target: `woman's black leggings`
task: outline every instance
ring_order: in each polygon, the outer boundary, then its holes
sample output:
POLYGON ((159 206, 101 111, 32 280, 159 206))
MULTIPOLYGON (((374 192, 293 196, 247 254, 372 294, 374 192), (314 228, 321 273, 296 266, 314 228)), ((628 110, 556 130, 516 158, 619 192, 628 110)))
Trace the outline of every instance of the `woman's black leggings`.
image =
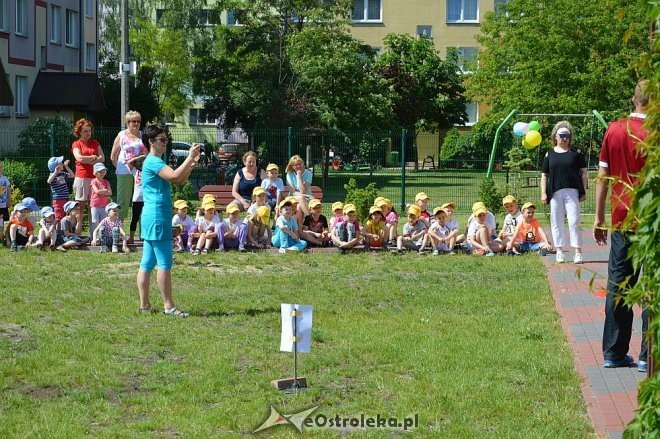
POLYGON ((130 227, 130 232, 135 232, 137 228, 138 223, 140 220, 141 213, 144 205, 144 202, 134 201, 132 203, 132 217, 130 227))

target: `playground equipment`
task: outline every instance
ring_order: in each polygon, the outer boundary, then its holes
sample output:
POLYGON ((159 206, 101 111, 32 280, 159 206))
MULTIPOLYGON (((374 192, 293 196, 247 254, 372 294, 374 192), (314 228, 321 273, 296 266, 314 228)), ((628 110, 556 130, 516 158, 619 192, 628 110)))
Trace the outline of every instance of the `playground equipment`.
POLYGON ((607 128, 607 124, 601 114, 596 110, 592 110, 592 113, 582 114, 545 113, 519 113, 514 109, 507 115, 498 127, 496 131, 491 152, 490 154, 488 168, 486 177, 491 178, 494 165, 495 155, 497 150, 497 146, 502 128, 508 124, 514 116, 530 118, 538 118, 551 117, 559 119, 574 118, 592 118, 590 134, 590 146, 592 142, 594 134, 594 124, 596 121, 605 129, 607 128))

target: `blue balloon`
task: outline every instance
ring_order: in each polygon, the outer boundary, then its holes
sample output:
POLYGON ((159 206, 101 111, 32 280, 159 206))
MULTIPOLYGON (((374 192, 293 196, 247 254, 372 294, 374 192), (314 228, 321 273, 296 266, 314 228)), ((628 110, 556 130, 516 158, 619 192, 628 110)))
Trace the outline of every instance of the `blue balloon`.
POLYGON ((515 135, 519 137, 523 137, 529 130, 529 124, 528 124, 524 122, 518 122, 514 124, 513 130, 515 135))

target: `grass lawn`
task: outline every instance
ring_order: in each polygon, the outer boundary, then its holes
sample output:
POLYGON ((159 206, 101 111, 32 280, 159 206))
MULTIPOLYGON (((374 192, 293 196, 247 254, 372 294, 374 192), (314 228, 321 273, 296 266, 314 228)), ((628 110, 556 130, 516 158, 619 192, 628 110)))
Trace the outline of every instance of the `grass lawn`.
MULTIPOLYGON (((239 437, 248 435, 268 417, 271 405, 286 415, 320 405, 314 415, 339 416, 380 415, 402 418, 418 414, 419 425, 413 432, 414 437, 506 438, 582 438, 592 433, 569 350, 555 310, 544 269, 537 256, 507 258, 394 256, 387 254, 213 254, 206 257, 177 256, 174 269, 175 301, 192 314, 188 320, 161 315, 139 315, 135 277, 139 255, 102 255, 83 251, 63 254, 24 252, 16 254, 0 249, 6 263, 1 266, 2 289, 0 313, 0 437, 239 437), (310 385, 309 391, 293 396, 275 390, 269 381, 292 375, 292 354, 279 352, 280 303, 301 303, 315 306, 312 353, 300 355, 300 368, 310 385)), ((401 430, 312 430, 306 430, 309 436, 401 437, 401 430)), ((262 437, 300 437, 292 426, 277 426, 264 431, 262 437)), ((162 304, 154 284, 152 303, 162 304)))

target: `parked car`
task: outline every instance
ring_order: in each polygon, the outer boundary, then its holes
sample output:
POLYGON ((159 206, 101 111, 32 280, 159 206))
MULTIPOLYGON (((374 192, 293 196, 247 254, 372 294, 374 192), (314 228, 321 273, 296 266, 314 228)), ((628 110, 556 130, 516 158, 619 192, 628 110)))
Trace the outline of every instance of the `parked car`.
POLYGON ((242 156, 248 149, 246 145, 239 144, 235 143, 225 143, 219 147, 217 155, 219 160, 224 161, 232 161, 241 160, 242 156))
MULTIPOLYGON (((171 152, 169 160, 171 166, 175 167, 181 164, 189 154, 189 151, 192 145, 191 143, 185 142, 174 141, 171 145, 171 152)), ((202 150, 199 162, 203 164, 206 163, 206 155, 202 150)), ((214 154, 217 159, 217 156, 214 152, 214 154)))

